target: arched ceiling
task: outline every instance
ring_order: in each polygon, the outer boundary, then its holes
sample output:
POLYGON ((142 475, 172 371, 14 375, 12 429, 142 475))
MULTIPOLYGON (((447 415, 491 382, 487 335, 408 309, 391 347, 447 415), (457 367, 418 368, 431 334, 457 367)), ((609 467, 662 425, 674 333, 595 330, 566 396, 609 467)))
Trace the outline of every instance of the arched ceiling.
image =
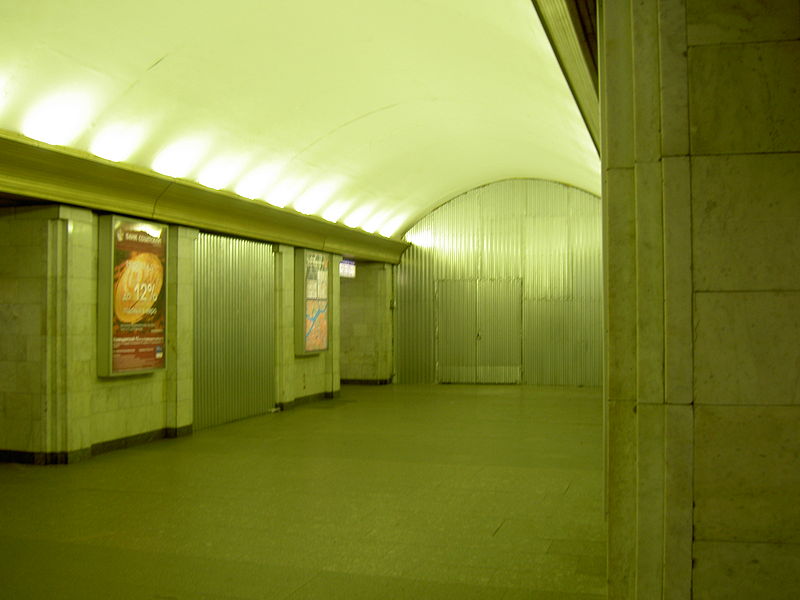
POLYGON ((397 239, 421 217, 457 194, 482 184, 514 177, 544 178, 600 194, 599 157, 530 0, 341 0, 334 2, 315 0, 4 0, 0 5, 0 126, 7 134, 62 147, 140 171, 152 171, 347 226, 397 239))

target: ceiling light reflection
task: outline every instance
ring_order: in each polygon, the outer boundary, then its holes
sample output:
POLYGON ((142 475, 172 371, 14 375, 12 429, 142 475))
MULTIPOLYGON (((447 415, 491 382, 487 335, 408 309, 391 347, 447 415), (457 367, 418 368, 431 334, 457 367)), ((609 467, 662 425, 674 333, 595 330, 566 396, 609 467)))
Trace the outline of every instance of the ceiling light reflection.
POLYGON ((284 165, 276 164, 266 164, 253 169, 243 176, 235 188, 235 193, 243 197, 252 199, 263 198, 270 186, 278 176, 284 165))
POLYGON ((346 217, 343 222, 347 226, 353 228, 357 228, 366 220, 369 215, 370 211, 370 207, 360 207, 346 217))
POLYGON ((117 123, 106 127, 97 134, 90 145, 90 153, 114 162, 121 162, 127 160, 140 146, 145 136, 145 130, 143 126, 136 124, 117 123))
POLYGON ((383 236, 388 238, 395 234, 400 227, 406 219, 406 215, 401 215, 393 218, 379 228, 379 234, 383 236))
POLYGON ((405 237, 408 242, 415 246, 426 248, 430 248, 434 246, 435 242, 433 235, 430 231, 425 230, 421 231, 407 233, 405 237))
POLYGON ((30 138, 53 145, 67 145, 76 139, 87 127, 94 111, 94 103, 90 95, 84 91, 64 91, 47 97, 34 106, 24 117, 21 130, 24 135, 30 138))
POLYGON ((323 211, 322 218, 330 222, 335 223, 339 221, 346 211, 350 204, 347 202, 336 202, 323 211))
POLYGON ((208 145, 206 140, 198 138, 186 138, 173 143, 162 150, 154 159, 152 165, 153 170, 164 175, 177 178, 186 177, 197 164, 206 152, 208 145))
POLYGON ((385 223, 386 219, 386 212, 385 211, 377 213, 365 221, 363 225, 361 225, 361 229, 369 233, 374 233, 385 223))
POLYGON ((270 204, 277 207, 282 208, 286 206, 295 199, 302 190, 305 181, 294 178, 284 178, 267 194, 265 200, 270 204))
POLYGON ((247 160, 244 156, 228 156, 214 159, 203 168, 197 178, 198 183, 209 188, 219 190, 226 188, 243 170, 247 160))
POLYGON ((316 213, 335 193, 339 188, 342 182, 336 181, 326 181, 310 187, 300 196, 294 204, 294 208, 299 212, 307 215, 316 213))

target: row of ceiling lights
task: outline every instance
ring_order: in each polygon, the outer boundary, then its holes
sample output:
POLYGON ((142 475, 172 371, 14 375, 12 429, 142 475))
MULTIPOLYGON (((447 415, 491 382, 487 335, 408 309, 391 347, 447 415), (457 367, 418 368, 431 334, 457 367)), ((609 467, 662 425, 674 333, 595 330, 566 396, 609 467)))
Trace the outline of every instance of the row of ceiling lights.
MULTIPOLYGON (((192 180, 209 189, 232 191, 243 198, 263 201, 280 208, 289 207, 302 214, 318 216, 328 221, 391 238, 408 217, 385 211, 374 212, 369 205, 359 205, 351 199, 336 197, 345 182, 343 178, 329 178, 316 182, 283 174, 285 164, 264 163, 248 169, 249 158, 244 155, 231 155, 212 158, 203 162, 212 147, 209 137, 191 136, 172 142, 156 153, 150 165, 151 170, 170 177, 192 180)), ((26 137, 55 146, 68 146, 90 127, 96 105, 90 94, 78 91, 64 91, 44 98, 25 113, 19 130, 26 137)), ((124 163, 143 145, 148 132, 143 124, 118 122, 104 127, 91 140, 88 149, 93 155, 113 162, 124 163)), ((9 98, 5 81, 0 78, 0 110, 9 98)))

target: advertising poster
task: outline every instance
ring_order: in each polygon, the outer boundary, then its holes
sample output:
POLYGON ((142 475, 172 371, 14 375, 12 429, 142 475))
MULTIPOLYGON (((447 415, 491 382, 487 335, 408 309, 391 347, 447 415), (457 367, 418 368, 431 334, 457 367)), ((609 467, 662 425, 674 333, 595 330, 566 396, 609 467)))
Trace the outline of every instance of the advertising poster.
POLYGON ((112 273, 110 310, 110 375, 115 375, 163 368, 165 364, 167 226, 153 223, 115 218, 111 222, 112 236, 111 251, 112 273))

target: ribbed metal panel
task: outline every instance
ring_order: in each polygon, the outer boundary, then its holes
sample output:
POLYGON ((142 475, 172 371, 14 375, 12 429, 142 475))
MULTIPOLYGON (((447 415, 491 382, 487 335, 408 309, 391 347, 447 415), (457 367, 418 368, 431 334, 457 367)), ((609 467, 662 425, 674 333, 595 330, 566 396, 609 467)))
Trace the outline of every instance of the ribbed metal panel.
POLYGON ((267 412, 275 404, 274 367, 275 336, 274 329, 274 257, 271 245, 254 241, 201 233, 196 244, 195 267, 195 324, 194 429, 200 429, 267 412))
POLYGON ((441 280, 436 282, 435 294, 436 298, 436 380, 445 383, 476 383, 477 347, 476 343, 477 329, 477 296, 475 282, 471 280, 441 280))
POLYGON ((502 378, 540 385, 600 385, 602 380, 602 308, 601 209, 598 197, 561 184, 535 180, 508 180, 473 190, 452 200, 418 223, 406 236, 412 243, 396 269, 397 318, 396 341, 397 379, 402 382, 432 382, 449 378, 458 370, 454 358, 442 354, 443 326, 454 340, 476 336, 475 381, 502 378), (456 321, 443 321, 442 311, 445 307, 454 315, 463 315, 465 332, 455 334, 456 321), (474 290, 475 316, 471 316, 467 289, 474 290), (442 298, 443 291, 464 288, 460 295, 442 298), (484 331, 504 332, 486 341, 484 331), (448 375, 443 375, 442 358, 448 358, 448 375), (518 360, 521 373, 514 379, 514 360, 518 360))

